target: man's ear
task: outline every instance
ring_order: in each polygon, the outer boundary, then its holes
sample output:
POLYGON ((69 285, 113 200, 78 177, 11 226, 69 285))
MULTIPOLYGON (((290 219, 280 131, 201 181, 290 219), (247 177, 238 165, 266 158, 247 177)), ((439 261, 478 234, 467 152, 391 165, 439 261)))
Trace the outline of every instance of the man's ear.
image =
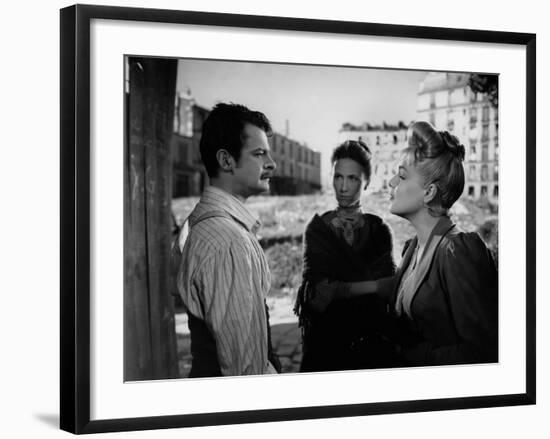
POLYGON ((216 157, 219 167, 225 172, 229 173, 233 173, 233 169, 235 168, 236 163, 232 155, 225 149, 221 149, 216 152, 216 157))
POLYGON ((435 183, 431 183, 425 188, 424 193, 424 203, 428 204, 429 203, 434 199, 437 193, 438 189, 435 183))

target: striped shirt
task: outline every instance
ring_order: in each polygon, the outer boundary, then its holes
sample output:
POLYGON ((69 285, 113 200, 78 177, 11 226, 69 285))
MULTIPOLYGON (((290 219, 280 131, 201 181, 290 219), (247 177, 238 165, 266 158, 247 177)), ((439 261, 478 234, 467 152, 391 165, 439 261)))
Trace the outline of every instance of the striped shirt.
POLYGON ((204 321, 215 340, 218 359, 222 375, 242 375, 276 373, 268 358, 267 320, 264 301, 270 288, 271 280, 267 260, 255 234, 261 224, 242 202, 230 194, 216 187, 210 186, 205 189, 199 202, 189 217, 191 223, 211 211, 225 211, 230 217, 214 216, 199 222, 191 228, 183 246, 181 263, 177 279, 177 287, 183 301, 190 313, 204 321))

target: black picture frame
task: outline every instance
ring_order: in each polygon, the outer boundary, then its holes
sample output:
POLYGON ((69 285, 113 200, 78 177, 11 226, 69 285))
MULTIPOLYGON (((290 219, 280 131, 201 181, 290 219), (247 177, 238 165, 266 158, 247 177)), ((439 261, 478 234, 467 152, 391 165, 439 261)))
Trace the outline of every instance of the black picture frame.
POLYGON ((60 31, 61 137, 60 153, 61 171, 61 215, 60 230, 61 236, 60 347, 60 423, 62 429, 74 433, 89 433, 295 420, 336 417, 536 404, 536 332, 535 308, 536 286, 536 174, 535 170, 536 112, 536 38, 534 34, 367 23, 183 11, 79 5, 61 9, 60 31), (90 214, 90 22, 94 19, 186 24, 341 34, 347 34, 519 45, 526 47, 526 131, 527 185, 526 204, 526 359, 525 393, 503 395, 324 406, 214 413, 187 414, 120 419, 90 420, 90 214))

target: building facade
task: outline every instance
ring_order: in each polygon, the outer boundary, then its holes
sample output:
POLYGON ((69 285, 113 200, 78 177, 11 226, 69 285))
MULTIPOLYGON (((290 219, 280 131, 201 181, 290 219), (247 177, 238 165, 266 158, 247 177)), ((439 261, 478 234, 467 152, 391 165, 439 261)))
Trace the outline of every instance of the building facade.
POLYGON ((287 136, 274 132, 270 139, 271 149, 272 156, 277 165, 274 176, 271 182, 271 190, 272 194, 283 195, 288 195, 309 194, 321 190, 321 154, 311 149, 305 145, 291 139, 287 136))
POLYGON ((360 140, 366 143, 372 153, 371 166, 371 178, 369 186, 373 191, 384 191, 388 189, 389 181, 394 175, 402 150, 407 146, 407 127, 402 121, 395 125, 391 125, 384 122, 382 125, 373 125, 366 123, 356 126, 349 123, 343 124, 338 136, 339 144, 347 140, 360 140))
POLYGON ((498 133, 498 108, 493 107, 485 94, 473 93, 468 84, 470 74, 464 73, 428 73, 426 77, 421 83, 419 88, 417 114, 419 120, 425 120, 431 123, 439 130, 446 130, 458 137, 465 148, 466 154, 464 165, 466 181, 465 188, 465 195, 474 198, 485 198, 495 202, 498 198, 499 189, 498 178, 498 158, 499 154, 498 133))
POLYGON ((173 181, 172 192, 172 198, 188 196, 199 196, 208 182, 208 177, 201 159, 199 145, 202 125, 210 111, 197 105, 190 93, 179 93, 176 99, 174 118, 174 130, 171 143, 173 181))
MULTIPOLYGON (((172 197, 199 196, 208 182, 208 177, 200 156, 200 142, 202 126, 210 111, 196 104, 190 92, 188 91, 177 96, 174 120, 174 132, 172 138, 173 186, 172 197)), ((271 194, 284 195, 295 195, 312 193, 321 189, 321 154, 292 139, 287 135, 275 133, 269 138, 272 156, 277 165, 274 176, 271 182, 271 194)))

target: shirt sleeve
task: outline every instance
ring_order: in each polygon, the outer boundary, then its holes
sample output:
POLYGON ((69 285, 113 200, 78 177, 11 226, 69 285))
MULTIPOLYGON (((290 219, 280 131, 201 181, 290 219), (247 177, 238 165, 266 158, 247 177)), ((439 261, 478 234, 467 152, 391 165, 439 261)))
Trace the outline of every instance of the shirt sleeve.
POLYGON ((490 362, 498 360, 498 276, 492 255, 478 235, 473 232, 454 238, 442 251, 438 257, 442 292, 446 297, 451 317, 458 336, 457 344, 438 346, 424 341, 412 349, 406 349, 404 353, 413 363, 430 364, 455 363, 490 362))
POLYGON ((223 375, 245 375, 265 373, 268 369, 267 338, 265 309, 260 287, 261 281, 258 268, 254 267, 252 251, 239 243, 233 243, 208 258, 199 269, 198 278, 204 301, 205 321, 215 340, 219 364, 223 375))

